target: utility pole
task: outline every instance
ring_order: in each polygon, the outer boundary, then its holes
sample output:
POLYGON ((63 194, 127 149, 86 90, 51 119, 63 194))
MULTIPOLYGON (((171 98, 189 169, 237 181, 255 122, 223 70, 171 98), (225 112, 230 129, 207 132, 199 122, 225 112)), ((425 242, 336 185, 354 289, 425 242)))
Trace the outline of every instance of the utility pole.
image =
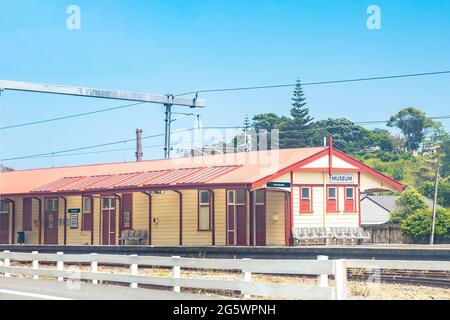
POLYGON ((167 99, 169 103, 164 104, 166 108, 165 115, 165 145, 164 152, 165 150, 164 158, 166 159, 170 159, 171 147, 171 133, 172 113, 172 109, 174 97, 173 95, 167 95, 167 99))
POLYGON ((432 227, 430 241, 430 245, 433 245, 434 243, 435 234, 436 216, 437 199, 438 195, 439 177, 439 172, 440 160, 439 149, 437 149, 436 173, 435 178, 435 192, 434 196, 433 205, 432 227))
POLYGON ((143 158, 142 143, 142 136, 143 130, 139 128, 137 129, 136 130, 136 161, 138 162, 142 162, 143 158))

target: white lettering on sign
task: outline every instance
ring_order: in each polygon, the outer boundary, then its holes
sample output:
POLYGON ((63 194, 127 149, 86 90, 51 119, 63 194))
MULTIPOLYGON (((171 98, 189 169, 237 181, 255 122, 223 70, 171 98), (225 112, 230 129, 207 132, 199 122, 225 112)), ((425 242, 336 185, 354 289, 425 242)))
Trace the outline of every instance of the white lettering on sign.
POLYGON ((354 182, 354 178, 353 175, 332 175, 330 178, 330 183, 335 183, 350 184, 354 182))

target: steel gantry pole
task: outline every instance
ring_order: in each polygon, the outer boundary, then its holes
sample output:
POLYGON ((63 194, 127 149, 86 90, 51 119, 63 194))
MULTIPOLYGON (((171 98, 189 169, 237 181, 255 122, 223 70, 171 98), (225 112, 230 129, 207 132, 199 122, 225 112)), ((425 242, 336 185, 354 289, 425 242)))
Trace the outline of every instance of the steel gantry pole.
POLYGON ((165 158, 170 158, 171 148, 171 133, 172 111, 172 106, 182 106, 192 108, 201 108, 205 107, 205 101, 198 99, 198 94, 192 99, 176 97, 172 94, 166 95, 158 95, 145 93, 141 93, 113 90, 107 90, 81 87, 33 83, 4 80, 0 80, 0 94, 3 90, 41 93, 50 94, 87 97, 94 98, 120 100, 135 101, 145 103, 151 103, 162 104, 166 107, 165 130, 165 158))
POLYGON ((166 109, 165 114, 165 148, 164 146, 165 156, 164 154, 165 159, 169 159, 170 158, 171 148, 171 133, 172 113, 172 104, 168 103, 169 104, 165 104, 166 109))

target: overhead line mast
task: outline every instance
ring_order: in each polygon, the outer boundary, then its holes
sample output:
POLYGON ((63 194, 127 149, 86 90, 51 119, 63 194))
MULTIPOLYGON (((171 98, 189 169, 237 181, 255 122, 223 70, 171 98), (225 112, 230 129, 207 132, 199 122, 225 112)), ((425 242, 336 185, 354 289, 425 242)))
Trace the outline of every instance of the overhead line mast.
POLYGON ((201 108, 205 107, 205 101, 196 98, 191 99, 185 98, 177 98, 172 95, 160 95, 145 93, 140 93, 124 91, 98 89, 81 87, 33 83, 4 80, 0 80, 0 91, 14 91, 31 92, 51 94, 85 97, 107 99, 131 101, 162 104, 166 107, 165 152, 165 157, 170 159, 170 142, 171 126, 172 106, 182 106, 192 108, 201 108))

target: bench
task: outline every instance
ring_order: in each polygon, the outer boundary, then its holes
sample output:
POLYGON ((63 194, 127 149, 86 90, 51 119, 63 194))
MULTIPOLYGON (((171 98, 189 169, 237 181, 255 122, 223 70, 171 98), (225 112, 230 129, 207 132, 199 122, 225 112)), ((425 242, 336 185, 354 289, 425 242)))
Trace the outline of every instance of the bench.
POLYGON ((145 230, 124 230, 121 237, 119 239, 119 243, 122 245, 126 245, 130 242, 136 242, 140 245, 142 241, 146 240, 147 236, 147 231, 145 230))
POLYGON ((328 232, 327 228, 319 227, 314 227, 310 228, 292 228, 293 236, 296 245, 298 245, 302 242, 313 241, 316 243, 320 241, 326 245, 328 239, 334 240, 336 244, 340 241, 344 242, 348 241, 355 242, 362 244, 363 242, 371 239, 370 234, 362 228, 348 227, 331 227, 328 232))

